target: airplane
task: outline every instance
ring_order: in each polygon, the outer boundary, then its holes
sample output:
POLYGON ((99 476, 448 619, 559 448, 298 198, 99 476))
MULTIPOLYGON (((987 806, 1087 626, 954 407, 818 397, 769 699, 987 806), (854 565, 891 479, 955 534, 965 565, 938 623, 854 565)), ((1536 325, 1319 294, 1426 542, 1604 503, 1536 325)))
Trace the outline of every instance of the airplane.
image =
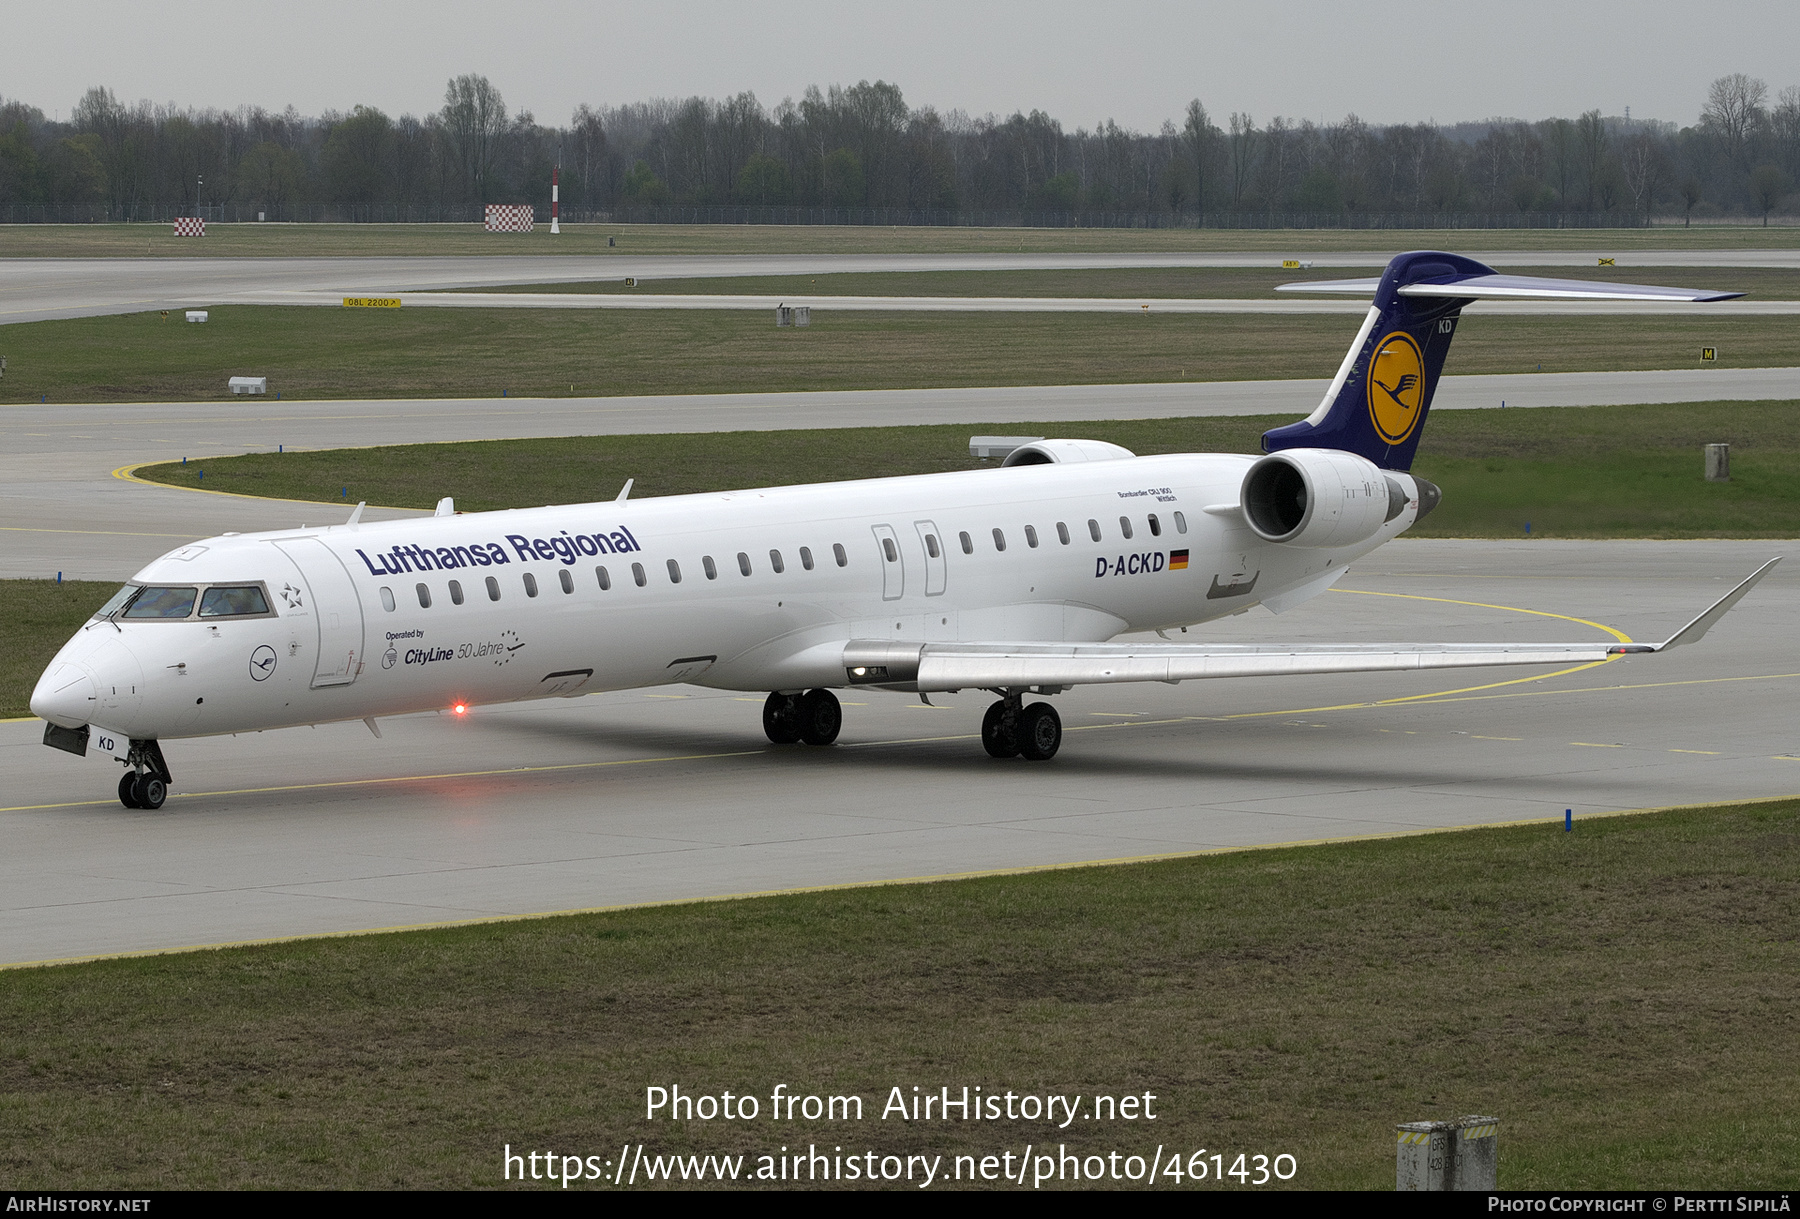
POLYGON ((675 683, 768 693, 761 722, 771 743, 830 746, 843 724, 835 689, 876 688, 919 695, 973 689, 994 693, 980 735, 989 755, 1047 761, 1060 750, 1062 722, 1047 698, 1081 684, 1566 663, 1661 651, 1696 641, 1780 560, 1772 560, 1662 644, 1570 643, 1271 645, 1114 641, 1121 634, 1189 628, 1261 605, 1279 614, 1328 590, 1352 561, 1404 532, 1438 505, 1440 489, 1408 472, 1463 307, 1486 298, 1720 301, 1740 294, 1510 276, 1457 254, 1422 251, 1395 256, 1379 279, 1298 283, 1284 289, 1370 294, 1372 305, 1316 411, 1263 436, 1264 454, 1136 455, 1117 445, 1085 439, 1041 439, 1010 446, 998 468, 630 500, 630 482, 613 502, 462 514, 445 498, 433 517, 363 524, 360 504, 345 525, 213 537, 174 549, 143 568, 64 645, 36 685, 30 703, 52 747, 121 760, 120 802, 128 808, 159 809, 173 780, 161 744, 185 738, 362 719, 379 738, 379 717, 675 683))

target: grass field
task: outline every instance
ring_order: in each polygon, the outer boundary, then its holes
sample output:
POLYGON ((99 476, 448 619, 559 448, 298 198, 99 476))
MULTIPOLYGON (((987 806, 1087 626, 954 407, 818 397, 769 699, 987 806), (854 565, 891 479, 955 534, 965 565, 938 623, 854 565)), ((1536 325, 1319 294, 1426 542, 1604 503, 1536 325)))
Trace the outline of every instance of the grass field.
POLYGON ((1799 1151, 1800 985, 1800 802, 1791 801, 1536 825, 910 886, 892 886, 83 964, 8 973, 0 990, 0 1171, 11 1188, 463 1188, 501 1185, 502 1147, 607 1158, 640 1141, 650 1154, 765 1155, 815 1144, 856 1154, 997 1154, 1066 1143, 1080 1154, 1172 1150, 1295 1156, 1295 1187, 1392 1189, 1394 1122, 1480 1113, 1498 1116, 1502 1189, 1790 1188, 1799 1151), (879 1119, 889 1088, 1155 1095, 1156 1121, 908 1123, 879 1119), (759 1121, 645 1121, 645 1088, 674 1084, 691 1093, 759 1096, 759 1121), (797 1093, 861 1095, 864 1121, 770 1122, 767 1099, 778 1083, 797 1093))
POLYGON ((7 624, 7 646, 0 658, 0 719, 29 716, 29 693, 57 651, 116 589, 118 585, 104 582, 0 579, 0 616, 7 624))
MULTIPOLYGON (((626 287, 622 278, 574 283, 527 284, 454 290, 472 292, 607 294, 656 293, 773 295, 805 300, 817 296, 870 295, 976 297, 1062 297, 1132 299, 1268 299, 1277 285, 1312 280, 1355 277, 1358 271, 1332 267, 1297 271, 1269 268, 1115 268, 1080 270, 891 272, 841 273, 807 276, 637 279, 637 287, 626 287)), ((1800 299, 1800 271, 1772 268, 1627 267, 1623 268, 1543 268, 1550 277, 1742 291, 1759 300, 1800 299)))
MULTIPOLYGON (((143 467, 138 476, 169 484, 282 498, 428 508, 448 494, 466 511, 589 501, 612 496, 628 477, 635 479, 634 496, 652 496, 838 479, 980 468, 966 450, 969 435, 987 433, 1077 436, 1113 441, 1137 452, 1257 452, 1261 433, 1281 421, 1269 415, 1159 420, 984 424, 920 427, 585 437, 246 455, 143 467)), ((1443 503, 1410 536, 1512 538, 1526 535, 1568 537, 1800 537, 1800 401, 1487 411, 1442 411, 1430 418, 1414 469, 1444 488, 1443 503), (1712 441, 1732 444, 1732 481, 1719 485, 1703 481, 1701 448, 1712 441)))
MULTIPOLYGON (((230 306, 214 308, 205 326, 151 313, 30 323, 4 327, 7 372, 0 382, 0 402, 222 401, 231 375, 267 375, 271 392, 292 399, 604 395, 1231 380, 1330 376, 1356 331, 1353 316, 1124 315, 1021 313, 832 313, 821 307, 807 330, 778 330, 763 312, 386 309, 230 306)), ((1785 317, 1682 317, 1470 318, 1461 329, 1450 367, 1455 373, 1593 371, 1698 367, 1701 346, 1717 346, 1721 367, 1800 366, 1800 327, 1785 317)))
POLYGON ((488 234, 479 224, 361 225, 305 224, 211 224, 204 238, 175 238, 170 223, 142 224, 0 226, 0 257, 282 257, 518 254, 601 255, 776 253, 827 253, 1268 251, 1281 257, 1320 251, 1486 250, 1789 249, 1800 247, 1800 228, 1734 226, 1600 230, 1268 230, 971 228, 840 226, 638 225, 568 225, 554 237, 544 225, 527 234, 488 234))

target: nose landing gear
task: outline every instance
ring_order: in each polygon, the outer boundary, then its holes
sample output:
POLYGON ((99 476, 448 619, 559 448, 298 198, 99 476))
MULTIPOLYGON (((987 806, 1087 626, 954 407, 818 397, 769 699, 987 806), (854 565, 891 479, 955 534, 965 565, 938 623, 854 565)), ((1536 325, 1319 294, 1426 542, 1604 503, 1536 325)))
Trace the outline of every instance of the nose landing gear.
POLYGON ((118 796, 123 806, 130 809, 158 810, 163 806, 172 777, 156 740, 133 740, 131 743, 126 764, 128 768, 119 783, 118 796))
POLYGON ((1021 756, 1028 760, 1041 761, 1051 759, 1059 750, 1063 732, 1059 714, 1051 704, 1042 701, 1024 707, 1020 694, 1009 694, 991 705, 984 716, 981 733, 982 743, 989 755, 998 758, 1021 756))
POLYGON ((770 693, 763 710, 763 725, 769 740, 776 744, 792 744, 798 742, 824 747, 835 742, 843 724, 841 706, 832 691, 820 688, 801 694, 770 693))

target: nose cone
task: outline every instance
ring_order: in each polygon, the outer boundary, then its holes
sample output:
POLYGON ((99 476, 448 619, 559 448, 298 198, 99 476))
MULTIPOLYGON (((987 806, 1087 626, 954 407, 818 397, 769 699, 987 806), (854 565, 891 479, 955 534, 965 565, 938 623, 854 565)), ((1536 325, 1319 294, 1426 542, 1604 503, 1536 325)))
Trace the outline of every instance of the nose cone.
POLYGON ((98 694, 94 681, 84 669, 71 664, 59 662, 53 664, 38 681, 30 701, 30 710, 37 716, 66 728, 77 728, 90 722, 98 694))

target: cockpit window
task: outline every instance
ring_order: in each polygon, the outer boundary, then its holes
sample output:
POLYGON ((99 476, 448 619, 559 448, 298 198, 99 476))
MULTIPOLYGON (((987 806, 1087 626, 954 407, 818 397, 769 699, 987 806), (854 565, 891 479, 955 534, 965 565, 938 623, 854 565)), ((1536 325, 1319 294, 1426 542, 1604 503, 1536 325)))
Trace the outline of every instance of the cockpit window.
POLYGON ((196 587, 146 587, 129 604, 122 616, 127 619, 176 619, 189 617, 198 591, 196 587))
POLYGON ((265 614, 269 613, 269 608, 261 588, 256 586, 215 586, 207 589, 201 599, 199 616, 203 618, 265 614))
POLYGON ((120 610, 143 586, 128 585, 124 586, 113 595, 106 603, 95 612, 95 618, 106 618, 120 610))

